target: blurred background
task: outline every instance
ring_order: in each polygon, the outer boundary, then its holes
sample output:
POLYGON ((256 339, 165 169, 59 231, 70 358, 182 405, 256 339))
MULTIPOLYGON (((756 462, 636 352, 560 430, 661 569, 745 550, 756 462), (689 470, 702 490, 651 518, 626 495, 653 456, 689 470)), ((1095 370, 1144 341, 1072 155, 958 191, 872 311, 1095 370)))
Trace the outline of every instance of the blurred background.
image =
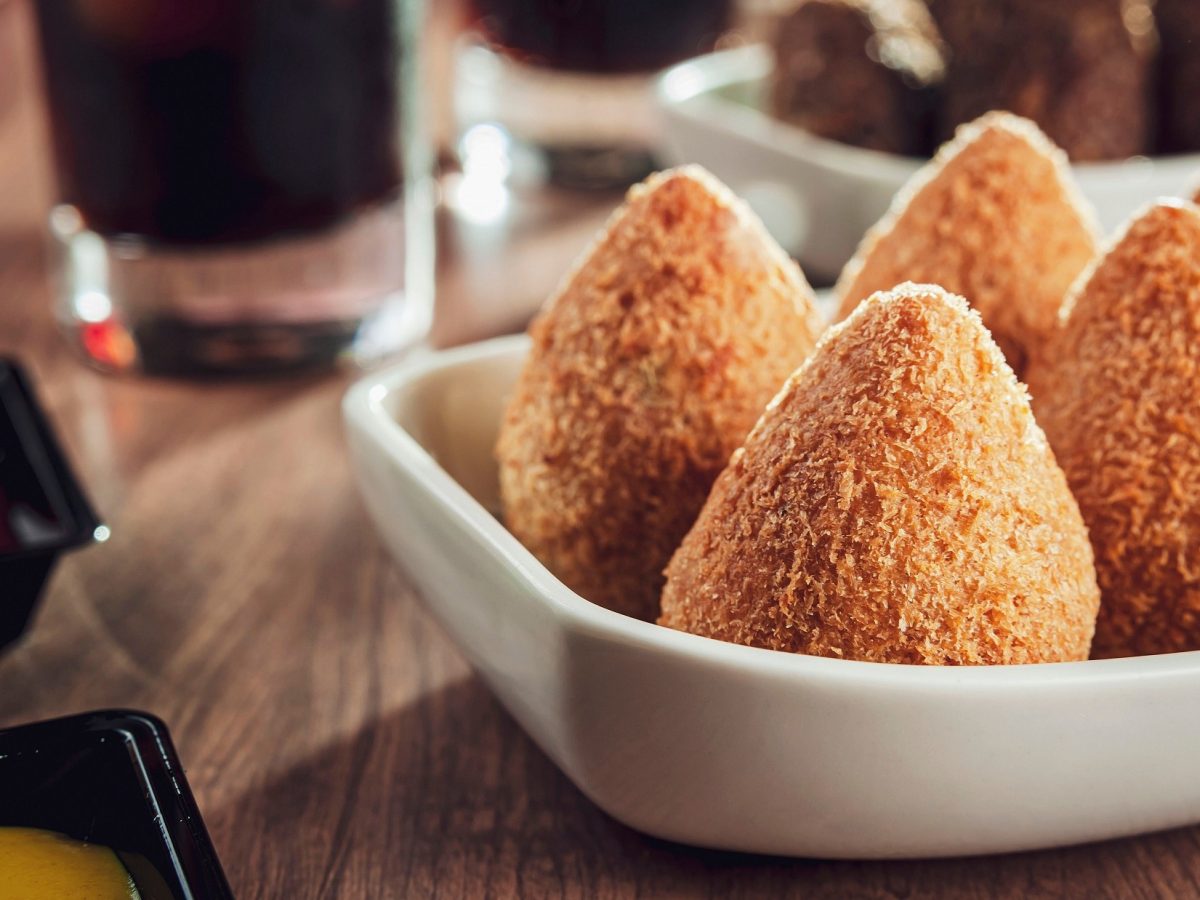
POLYGON ((1031 117, 1068 153, 1109 229, 1149 194, 1182 192, 1200 146, 1196 55, 1197 13, 1186 0, 1013 0, 984 4, 907 0, 670 0, 646 6, 607 0, 326 0, 240 4, 227 0, 0 0, 0 221, 5 241, 36 245, 38 231, 51 234, 44 266, 56 276, 54 311, 70 343, 103 369, 176 373, 297 369, 351 356, 366 362, 419 343, 429 330, 439 345, 521 327, 629 184, 667 164, 700 161, 745 197, 816 283, 828 285, 897 188, 956 126, 996 107, 1031 117), (440 283, 434 302, 434 227, 440 283))
POLYGON ((226 0, 0 0, 0 233, 5 243, 44 246, 44 268, 54 276, 54 313, 69 342, 100 368, 176 374, 300 369, 351 357, 367 363, 431 338, 438 346, 522 327, 628 185, 664 165, 700 161, 746 199, 817 284, 828 284, 903 182, 959 124, 997 107, 1033 118, 1070 156, 1107 229, 1155 193, 1181 193, 1198 167, 1196 12, 1186 0, 1013 0, 984 4, 905 0, 668 0, 648 6, 605 0, 322 0, 241 4, 226 0))
POLYGON ((429 4, 332 0, 303 3, 0 0, 0 251, 20 245, 39 257, 56 294, 47 308, 85 359, 103 368, 176 374, 287 369, 353 356, 366 362, 420 341, 433 305, 432 241, 420 232, 436 226, 441 294, 431 339, 440 346, 522 326, 627 187, 661 163, 652 78, 657 69, 736 39, 737 12, 727 0, 663 3, 648 13, 620 3, 517 3, 465 0, 429 4), (375 213, 400 197, 394 216, 375 213))

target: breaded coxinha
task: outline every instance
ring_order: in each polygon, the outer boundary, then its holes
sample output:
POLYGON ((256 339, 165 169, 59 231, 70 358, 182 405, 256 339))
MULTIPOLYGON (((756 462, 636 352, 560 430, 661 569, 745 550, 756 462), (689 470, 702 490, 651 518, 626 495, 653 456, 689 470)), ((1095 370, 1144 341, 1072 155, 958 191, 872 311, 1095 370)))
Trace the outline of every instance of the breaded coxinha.
POLYGON ((717 481, 703 510, 667 568, 660 624, 727 641, 811 655, 891 663, 934 664, 1005 664, 1087 659, 1098 606, 1098 590, 1085 528, 1061 470, 1030 410, 1028 398, 979 318, 962 299, 934 286, 907 284, 872 296, 824 337, 812 357, 791 377, 717 481))
POLYGON ((748 208, 702 168, 686 167, 661 173, 636 186, 530 329, 534 341, 503 420, 497 451, 504 516, 509 529, 566 584, 595 603, 647 620, 657 616, 663 567, 698 513, 712 483, 787 376, 812 351, 821 326, 811 289, 796 264, 775 244, 748 208))
POLYGON ((1037 368, 1036 410, 1089 528, 1103 600, 1092 654, 1105 657, 1200 649, 1200 209, 1182 201, 1162 201, 1139 214, 1069 296, 1063 308, 1064 324, 1047 365, 1037 368))
POLYGON ((854 258, 846 265, 836 289, 843 319, 867 296, 906 280, 935 283, 966 297, 979 312, 1016 373, 1023 378, 1028 360, 1038 355, 1068 288, 1096 252, 1096 229, 1093 212, 1076 187, 1064 154, 1030 121, 1005 113, 990 113, 958 129, 956 135, 897 195, 889 212, 867 233, 854 258))

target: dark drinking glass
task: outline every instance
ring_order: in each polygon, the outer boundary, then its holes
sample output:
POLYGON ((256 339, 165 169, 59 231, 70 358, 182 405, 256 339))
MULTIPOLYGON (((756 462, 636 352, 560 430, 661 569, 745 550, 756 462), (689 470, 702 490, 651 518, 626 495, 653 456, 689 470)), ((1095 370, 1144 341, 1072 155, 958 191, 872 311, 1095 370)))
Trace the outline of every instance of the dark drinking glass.
POLYGON ((427 211, 418 212, 426 152, 414 143, 412 35, 419 17, 414 4, 400 0, 36 0, 61 204, 52 213, 51 226, 63 249, 61 318, 89 357, 105 366, 163 371, 273 369, 328 361, 349 350, 404 343, 428 325, 428 276, 413 271, 429 262, 427 211))
POLYGON ((538 154, 551 181, 603 186, 636 180, 652 168, 651 148, 656 142, 656 122, 651 100, 652 74, 678 61, 711 50, 719 36, 731 25, 733 0, 657 0, 643 4, 626 0, 469 0, 477 38, 460 51, 457 107, 464 153, 469 154, 473 146, 491 147, 495 141, 471 141, 471 129, 478 126, 500 128, 523 150, 538 154))

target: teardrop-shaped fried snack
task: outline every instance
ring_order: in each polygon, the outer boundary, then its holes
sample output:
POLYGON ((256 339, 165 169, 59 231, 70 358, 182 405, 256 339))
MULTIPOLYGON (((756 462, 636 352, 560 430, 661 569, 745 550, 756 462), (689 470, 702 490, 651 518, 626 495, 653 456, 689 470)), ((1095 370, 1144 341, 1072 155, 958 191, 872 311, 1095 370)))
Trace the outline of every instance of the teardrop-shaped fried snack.
POLYGON ((711 176, 695 166, 662 172, 636 187, 530 329, 534 342, 505 415, 497 447, 502 502, 507 527, 562 580, 589 600, 644 620, 656 617, 664 565, 692 523, 716 477, 788 375, 813 349, 820 325, 812 292, 798 267, 776 245, 747 207, 711 176))
MULTIPOLYGON (((1156 43, 1152 19, 1164 2, 1159 0, 1153 13, 1147 0, 931 0, 929 5, 948 50, 950 60, 941 103, 941 135, 950 135, 955 127, 990 110, 1003 109, 1035 121, 1075 162, 1119 159, 1150 152, 1156 43)), ((1182 0, 1195 15, 1194 0, 1182 0)))
POLYGON ((1200 649, 1200 209, 1182 202, 1160 202, 1136 218, 1063 306, 1065 321, 1050 362, 1038 369, 1037 413, 1076 497, 1090 533, 1102 597, 1093 654, 1104 657, 1200 649))
POLYGON ((1031 122, 1005 113, 992 113, 963 128, 898 194, 889 213, 867 233, 854 258, 847 264, 837 285, 842 317, 849 315, 862 299, 904 281, 933 282, 967 298, 978 311, 1016 373, 1023 377, 1027 361, 1037 355, 1056 321, 1057 310, 1073 280, 1095 254, 1096 242, 1092 212, 1079 194, 1062 154, 1031 122))
POLYGON ((927 664, 1009 664, 1086 659, 1097 612, 1098 592, 1086 531, 1067 484, 1031 411, 1027 396, 973 310, 962 299, 934 286, 906 284, 870 298, 845 322, 829 331, 813 355, 790 379, 718 479, 702 512, 668 566, 660 624, 736 643, 813 655, 880 662, 927 664))
POLYGON ((934 104, 945 67, 944 53, 928 10, 921 0, 805 0, 777 23, 774 40, 775 64, 770 84, 772 108, 776 116, 817 135, 848 144, 898 154, 925 156, 932 147, 934 104))

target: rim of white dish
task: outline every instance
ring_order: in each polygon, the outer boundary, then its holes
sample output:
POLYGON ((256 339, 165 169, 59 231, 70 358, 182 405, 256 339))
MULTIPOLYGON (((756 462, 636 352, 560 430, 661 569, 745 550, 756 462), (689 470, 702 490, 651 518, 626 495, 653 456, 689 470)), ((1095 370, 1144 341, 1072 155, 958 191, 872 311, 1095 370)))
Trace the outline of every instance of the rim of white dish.
POLYGON ((590 602, 563 584, 457 481, 387 411, 389 396, 438 372, 489 359, 511 356, 529 347, 527 335, 511 335, 447 350, 421 353, 393 367, 364 377, 347 391, 343 404, 347 420, 367 433, 394 463, 416 476, 413 480, 505 567, 519 574, 533 594, 560 613, 573 627, 616 640, 764 676, 784 678, 819 675, 823 679, 876 682, 882 687, 931 690, 958 690, 967 685, 977 689, 1022 687, 1056 689, 1071 686, 1200 675, 1200 651, 1076 662, 983 666, 930 666, 835 659, 751 647, 694 635, 625 616, 590 602))
MULTIPOLYGON (((655 87, 657 102, 664 112, 704 123, 706 127, 717 127, 776 150, 783 149, 804 155, 819 166, 860 177, 884 180, 905 179, 929 161, 930 157, 909 157, 858 147, 824 138, 776 118, 754 106, 720 95, 720 91, 729 87, 763 80, 773 68, 773 51, 762 43, 702 55, 670 67, 658 76, 655 87)), ((1200 173, 1200 152, 1150 156, 1137 156, 1122 160, 1074 163, 1070 167, 1081 183, 1148 177, 1154 169, 1177 170, 1181 180, 1200 173)))

